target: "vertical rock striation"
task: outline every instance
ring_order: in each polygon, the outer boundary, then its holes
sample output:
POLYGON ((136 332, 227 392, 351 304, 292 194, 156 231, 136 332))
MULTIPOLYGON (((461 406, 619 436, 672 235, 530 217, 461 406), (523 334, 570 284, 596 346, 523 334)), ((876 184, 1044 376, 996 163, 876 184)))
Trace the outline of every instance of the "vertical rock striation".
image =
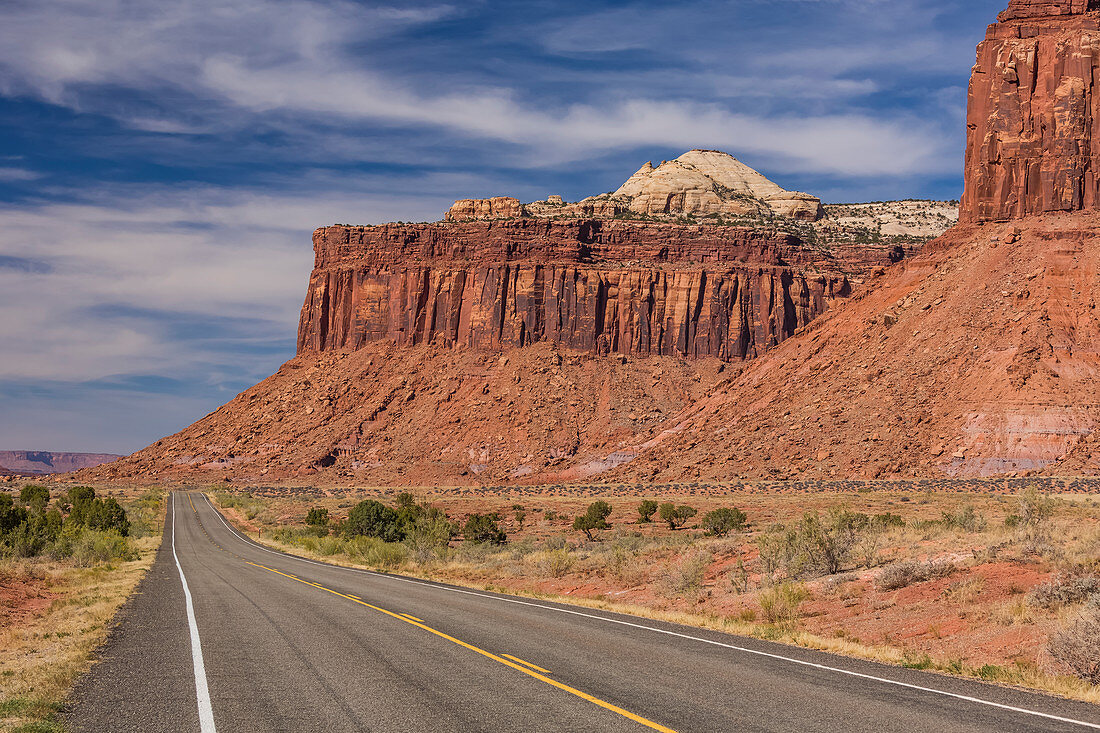
POLYGON ((830 300, 850 294, 849 276, 900 258, 893 248, 854 247, 842 252, 825 252, 805 246, 795 237, 722 226, 689 226, 611 221, 523 219, 366 227, 325 227, 314 232, 316 263, 300 319, 298 353, 360 348, 378 340, 400 345, 436 343, 463 348, 496 349, 546 342, 587 352, 739 359, 754 357, 787 338, 826 309, 830 300))
POLYGON ((960 215, 961 222, 1001 221, 1038 214, 1100 207, 1100 182, 1097 177, 1100 160, 1096 87, 1100 62, 1100 13, 1093 12, 1100 7, 1096 0, 1013 0, 997 22, 989 27, 985 41, 979 44, 969 94, 965 187, 960 215))

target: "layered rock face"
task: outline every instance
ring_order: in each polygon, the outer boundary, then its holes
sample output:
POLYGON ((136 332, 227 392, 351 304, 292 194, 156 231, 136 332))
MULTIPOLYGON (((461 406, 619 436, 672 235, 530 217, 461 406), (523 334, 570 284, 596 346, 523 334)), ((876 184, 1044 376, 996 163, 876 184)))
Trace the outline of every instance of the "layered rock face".
POLYGON ((1100 15, 1093 12, 1100 4, 1092 0, 1014 0, 997 23, 989 27, 985 41, 979 45, 969 93, 966 179, 960 217, 963 222, 1000 221, 1048 212, 1100 208, 1100 146, 1098 100, 1094 92, 1100 66, 1100 15))
POLYGON ((460 221, 515 218, 524 215, 523 207, 519 200, 511 197, 496 197, 487 199, 465 199, 456 201, 444 217, 449 221, 460 221))
POLYGON ((314 234, 316 261, 299 326, 299 353, 359 348, 380 341, 401 345, 435 343, 464 348, 497 349, 543 342, 587 352, 741 359, 757 356, 803 327, 827 308, 829 300, 850 294, 850 277, 904 257, 904 251, 888 247, 854 247, 826 253, 806 246, 794 237, 721 226, 684 226, 611 221, 522 219, 513 221, 319 228, 314 234))
POLYGON ((1007 10, 1001 13, 998 17, 1001 22, 1016 20, 1078 14, 1093 10, 1100 9, 1100 0, 1012 0, 1007 10))

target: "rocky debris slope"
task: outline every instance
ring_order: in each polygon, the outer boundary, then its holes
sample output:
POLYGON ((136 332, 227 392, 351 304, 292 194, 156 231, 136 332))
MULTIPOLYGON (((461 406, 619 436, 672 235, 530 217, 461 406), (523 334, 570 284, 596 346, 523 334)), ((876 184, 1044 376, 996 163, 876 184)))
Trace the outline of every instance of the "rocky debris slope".
POLYGON ((831 477, 980 476, 1041 470, 1096 470, 1100 464, 1100 448, 1094 436, 1100 414, 1100 215, 1077 214, 1026 220, 1009 225, 959 226, 916 257, 899 264, 851 300, 717 388, 714 393, 632 444, 620 447, 640 457, 614 474, 614 478, 673 480, 724 476, 826 478, 831 477))
POLYGON ((69 472, 114 461, 121 456, 113 454, 58 452, 44 451, 0 451, 0 466, 18 474, 45 474, 69 472))
POLYGON ((1092 12, 1098 3, 1079 0, 1036 2, 1014 0, 999 22, 989 27, 985 40, 979 45, 969 93, 965 191, 962 199, 961 220, 968 222, 999 221, 1048 212, 1100 208, 1100 181, 1097 176, 1100 160, 1100 115, 1094 114, 1098 100, 1093 90, 1100 78, 1100 14, 1092 12))
POLYGON ((278 372, 188 428, 118 462, 80 473, 83 481, 190 479, 257 482, 290 479, 366 484, 454 484, 549 481, 596 474, 617 463, 614 446, 706 395, 728 368, 716 360, 610 357, 594 358, 542 344, 499 354, 426 345, 396 350, 382 343, 358 351, 303 355, 285 364, 278 372))
POLYGON ((831 300, 851 294, 851 282, 906 255, 898 246, 862 245, 825 250, 809 247, 793 236, 720 226, 690 226, 593 220, 524 220, 318 229, 314 236, 316 259, 299 325, 299 354, 357 348, 379 341, 399 346, 433 343, 462 348, 499 349, 545 342, 585 352, 743 359, 755 357, 791 335, 825 310, 831 300))

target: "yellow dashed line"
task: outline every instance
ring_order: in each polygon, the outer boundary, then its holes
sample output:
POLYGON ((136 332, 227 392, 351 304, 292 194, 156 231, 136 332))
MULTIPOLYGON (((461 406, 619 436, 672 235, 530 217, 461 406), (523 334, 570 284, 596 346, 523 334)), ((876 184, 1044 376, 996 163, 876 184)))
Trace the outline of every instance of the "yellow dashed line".
POLYGON ((509 655, 500 656, 458 639, 407 616, 378 607, 346 594, 297 578, 292 575, 249 561, 248 564, 308 585, 312 585, 332 594, 348 599, 358 604, 417 627, 469 650, 516 670, 556 688, 569 693, 603 708, 627 718, 651 729, 667 733, 677 733, 672 729, 649 720, 617 706, 545 676, 540 672, 507 658, 509 655))
POLYGON ((550 670, 541 667, 509 654, 502 654, 502 656, 524 665, 542 673, 551 674, 550 670))

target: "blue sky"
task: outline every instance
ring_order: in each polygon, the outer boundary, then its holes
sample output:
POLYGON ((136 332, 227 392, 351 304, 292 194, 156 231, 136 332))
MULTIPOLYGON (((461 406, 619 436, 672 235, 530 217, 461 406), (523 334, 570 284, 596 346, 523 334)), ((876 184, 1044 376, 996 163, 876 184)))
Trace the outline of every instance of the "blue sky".
POLYGON ((976 44, 1006 0, 736 0, 674 3, 555 0, 530 2, 396 3, 290 0, 6 0, 0 11, 0 448, 130 452, 190 423, 266 376, 293 355, 296 324, 312 260, 310 232, 325 223, 437 219, 455 198, 511 194, 530 201, 556 192, 571 200, 614 189, 646 160, 672 158, 695 146, 728 150, 784 186, 839 201, 960 196, 966 86, 976 44))

